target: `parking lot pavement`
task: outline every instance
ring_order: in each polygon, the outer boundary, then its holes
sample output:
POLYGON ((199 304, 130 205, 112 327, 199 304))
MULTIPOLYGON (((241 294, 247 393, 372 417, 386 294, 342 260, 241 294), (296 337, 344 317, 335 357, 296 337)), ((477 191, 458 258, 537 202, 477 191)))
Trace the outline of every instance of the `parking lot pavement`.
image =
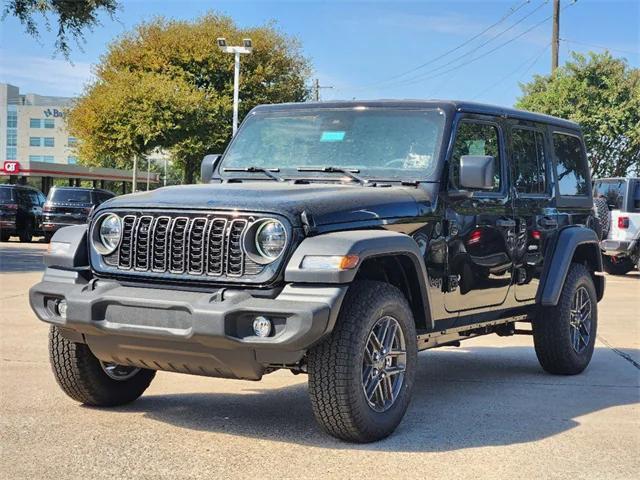
POLYGON ((65 397, 56 385, 49 368, 47 354, 47 327, 36 320, 29 309, 27 290, 41 275, 37 260, 47 245, 0 244, 0 478, 14 479, 227 478, 572 478, 637 478, 640 465, 640 274, 608 278, 606 297, 600 305, 598 342, 592 363, 583 375, 559 378, 541 372, 528 336, 503 337, 489 336, 468 341, 459 348, 442 348, 419 354, 420 369, 411 407, 397 432, 387 440, 367 445, 350 445, 325 436, 315 424, 306 392, 306 379, 280 370, 258 383, 197 377, 160 372, 146 394, 132 405, 111 410, 82 407, 65 397))

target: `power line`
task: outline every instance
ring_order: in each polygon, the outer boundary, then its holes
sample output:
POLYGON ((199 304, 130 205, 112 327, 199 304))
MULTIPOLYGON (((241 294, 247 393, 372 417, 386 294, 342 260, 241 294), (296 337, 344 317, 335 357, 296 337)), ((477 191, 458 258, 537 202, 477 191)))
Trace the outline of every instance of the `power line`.
POLYGON ((566 39, 564 38, 560 38, 560 41, 573 44, 585 46, 592 48, 597 48, 601 49, 608 50, 615 52, 625 53, 635 55, 640 55, 640 51, 634 51, 619 49, 598 45, 591 44, 573 40, 566 39))
POLYGON ((550 0, 545 0, 543 3, 507 28, 498 33, 494 36, 486 41, 478 45, 472 49, 460 55, 449 61, 434 68, 426 73, 417 75, 408 79, 402 80, 400 82, 417 80, 425 76, 429 76, 438 71, 474 53, 495 40, 504 34, 508 32, 527 19, 539 11, 550 0))
POLYGON ((524 77, 533 67, 540 59, 549 48, 551 45, 550 41, 547 45, 533 57, 528 58, 526 61, 521 64, 509 74, 503 77, 472 97, 471 100, 474 100, 482 96, 496 87, 500 85, 505 81, 519 73, 526 65, 528 67, 520 74, 520 78, 524 77))
MULTIPOLYGON (((422 81, 430 80, 467 66, 472 63, 489 55, 524 36, 536 28, 549 21, 553 17, 550 15, 518 35, 502 43, 490 50, 463 63, 446 70, 433 75, 417 77, 411 81, 402 82, 401 85, 406 86, 422 81)), ((570 4, 564 7, 563 10, 575 4, 576 0, 570 4)))
POLYGON ((417 66, 388 78, 363 87, 366 88, 388 82, 414 72, 434 63, 450 54, 455 52, 482 36, 495 27, 503 22, 526 5, 532 1, 530 0, 526 0, 518 4, 517 3, 510 7, 508 11, 497 21, 486 28, 477 34, 451 49, 446 51, 439 55, 417 66))

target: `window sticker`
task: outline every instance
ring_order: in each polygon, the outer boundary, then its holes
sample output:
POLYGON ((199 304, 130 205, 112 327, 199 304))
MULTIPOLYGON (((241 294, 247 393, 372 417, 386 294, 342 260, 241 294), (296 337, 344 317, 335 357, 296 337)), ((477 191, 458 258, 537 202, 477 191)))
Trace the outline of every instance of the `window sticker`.
POLYGON ((344 131, 324 131, 322 133, 320 141, 323 142, 338 142, 343 141, 346 132, 344 131))

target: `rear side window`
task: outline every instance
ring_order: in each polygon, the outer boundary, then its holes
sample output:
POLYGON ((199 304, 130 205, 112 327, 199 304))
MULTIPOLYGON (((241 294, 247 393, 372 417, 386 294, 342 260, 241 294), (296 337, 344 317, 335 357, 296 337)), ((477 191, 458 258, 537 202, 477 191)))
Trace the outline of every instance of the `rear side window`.
POLYGON ((587 177, 588 179, 587 164, 583 152, 581 140, 575 136, 556 132, 553 135, 553 139, 556 161, 556 169, 559 192, 560 196, 584 196, 588 195, 588 188, 587 177))
POLYGON ((635 187, 633 187, 632 192, 633 197, 632 200, 632 208, 634 212, 640 212, 640 181, 636 181, 635 183, 635 187))
POLYGON ((624 194, 625 196, 626 182, 621 180, 619 181, 606 181, 598 182, 594 188, 594 197, 605 199, 610 209, 623 209, 625 202, 624 194))
POLYGON ((451 160, 451 173, 452 183, 454 188, 460 188, 460 161, 462 156, 467 155, 484 155, 493 156, 495 160, 494 169, 494 181, 493 188, 485 191, 499 192, 501 187, 501 165, 498 128, 494 125, 490 124, 467 121, 463 121, 459 124, 451 160))
POLYGON ((546 192, 546 157, 544 149, 544 137, 542 133, 534 130, 517 128, 512 130, 511 140, 512 144, 512 153, 515 172, 514 184, 519 193, 528 194, 542 194, 546 192))
POLYGON ((12 193, 14 191, 10 188, 0 188, 0 202, 9 202, 13 201, 13 197, 12 193))

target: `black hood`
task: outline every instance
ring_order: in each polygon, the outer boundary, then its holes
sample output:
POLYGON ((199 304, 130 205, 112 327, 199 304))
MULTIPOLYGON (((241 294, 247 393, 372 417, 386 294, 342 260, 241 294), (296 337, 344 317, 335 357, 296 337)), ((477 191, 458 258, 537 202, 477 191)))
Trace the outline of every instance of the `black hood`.
POLYGON ((239 210, 260 213, 274 213, 286 216, 294 226, 300 226, 300 214, 305 210, 310 214, 317 226, 349 222, 381 221, 396 218, 416 217, 421 210, 414 197, 416 188, 396 186, 386 187, 365 187, 358 185, 323 183, 299 184, 272 182, 255 182, 191 185, 166 187, 151 191, 121 196, 110 200, 101 205, 100 210, 107 208, 138 208, 230 210, 239 210))

